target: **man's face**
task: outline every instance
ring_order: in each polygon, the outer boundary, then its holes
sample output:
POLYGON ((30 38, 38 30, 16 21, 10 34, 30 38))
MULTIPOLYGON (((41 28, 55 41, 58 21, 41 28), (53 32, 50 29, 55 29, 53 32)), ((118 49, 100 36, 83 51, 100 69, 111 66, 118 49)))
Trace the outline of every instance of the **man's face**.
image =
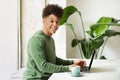
POLYGON ((53 14, 49 15, 49 16, 44 18, 43 20, 44 28, 47 33, 51 35, 55 33, 57 30, 59 26, 59 20, 60 22, 59 18, 56 18, 58 17, 53 14))

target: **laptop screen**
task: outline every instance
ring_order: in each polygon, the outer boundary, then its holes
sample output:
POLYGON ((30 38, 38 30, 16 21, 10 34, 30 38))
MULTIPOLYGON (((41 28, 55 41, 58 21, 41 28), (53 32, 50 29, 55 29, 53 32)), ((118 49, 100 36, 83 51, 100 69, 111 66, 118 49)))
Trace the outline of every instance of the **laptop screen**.
POLYGON ((81 70, 83 72, 90 72, 90 71, 93 61, 95 54, 95 50, 92 54, 90 61, 89 66, 82 67, 81 70))

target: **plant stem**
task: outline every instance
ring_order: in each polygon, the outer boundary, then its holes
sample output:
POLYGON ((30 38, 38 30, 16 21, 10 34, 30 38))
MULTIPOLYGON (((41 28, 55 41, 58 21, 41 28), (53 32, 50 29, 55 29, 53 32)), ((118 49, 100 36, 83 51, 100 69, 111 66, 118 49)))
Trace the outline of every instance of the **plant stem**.
POLYGON ((85 30, 83 21, 80 11, 78 11, 81 21, 82 25, 83 32, 85 40, 86 40, 85 30))
POLYGON ((109 37, 107 37, 103 45, 99 58, 101 57, 104 49, 106 42, 107 44, 108 38, 109 37))
MULTIPOLYGON (((87 39, 85 34, 85 30, 83 21, 80 11, 78 11, 81 21, 83 32, 85 41, 87 44, 87 39)), ((87 58, 88 58, 89 53, 88 51, 89 51, 89 44, 84 45, 87 47, 86 52, 88 52, 88 53, 85 53, 87 58)))
POLYGON ((100 48, 99 48, 96 53, 96 58, 94 59, 98 59, 98 55, 99 55, 100 48))
POLYGON ((80 53, 81 58, 83 59, 83 52, 80 50, 81 48, 79 43, 78 40, 76 33, 75 34, 74 30, 72 30, 74 35, 77 40, 75 41, 77 42, 80 53))

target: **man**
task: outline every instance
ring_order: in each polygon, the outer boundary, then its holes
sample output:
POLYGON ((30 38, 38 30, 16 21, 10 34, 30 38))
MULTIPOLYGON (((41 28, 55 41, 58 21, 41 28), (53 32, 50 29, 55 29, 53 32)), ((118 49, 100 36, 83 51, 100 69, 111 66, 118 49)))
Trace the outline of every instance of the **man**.
POLYGON ((28 46, 28 55, 27 68, 24 74, 24 80, 48 80, 48 78, 53 74, 51 73, 62 72, 66 72, 71 71, 71 67, 73 66, 77 66, 77 65, 81 66, 85 66, 86 64, 87 63, 83 60, 73 60, 75 61, 64 60, 57 57, 55 51, 55 46, 54 41, 52 37, 52 33, 53 34, 56 32, 59 27, 59 22, 61 18, 63 13, 63 9, 57 5, 53 4, 49 5, 47 5, 43 10, 42 19, 43 17, 43 29, 35 33, 29 41, 28 46))

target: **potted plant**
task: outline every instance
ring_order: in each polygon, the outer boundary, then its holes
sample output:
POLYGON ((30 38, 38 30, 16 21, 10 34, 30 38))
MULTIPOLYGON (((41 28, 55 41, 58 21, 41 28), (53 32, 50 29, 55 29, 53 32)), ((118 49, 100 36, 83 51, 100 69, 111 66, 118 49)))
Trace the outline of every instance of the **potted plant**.
POLYGON ((104 59, 105 59, 105 56, 102 55, 103 50, 107 41, 110 37, 120 35, 120 32, 113 30, 108 29, 112 26, 114 27, 115 26, 120 26, 120 24, 118 23, 120 20, 118 20, 112 17, 102 17, 94 24, 90 25, 90 30, 88 31, 85 30, 82 17, 81 12, 74 6, 66 6, 68 7, 64 8, 64 13, 62 19, 60 21, 60 25, 67 25, 72 31, 75 37, 75 39, 73 39, 71 43, 72 47, 76 47, 74 46, 78 45, 81 57, 84 58, 89 59, 94 52, 95 52, 95 58, 104 59), (78 13, 80 17, 81 22, 83 31, 84 33, 84 39, 80 40, 78 38, 74 30, 74 28, 72 24, 73 23, 67 23, 67 21, 72 14, 75 14, 73 13, 78 13), (98 55, 99 52, 99 57, 98 55))

